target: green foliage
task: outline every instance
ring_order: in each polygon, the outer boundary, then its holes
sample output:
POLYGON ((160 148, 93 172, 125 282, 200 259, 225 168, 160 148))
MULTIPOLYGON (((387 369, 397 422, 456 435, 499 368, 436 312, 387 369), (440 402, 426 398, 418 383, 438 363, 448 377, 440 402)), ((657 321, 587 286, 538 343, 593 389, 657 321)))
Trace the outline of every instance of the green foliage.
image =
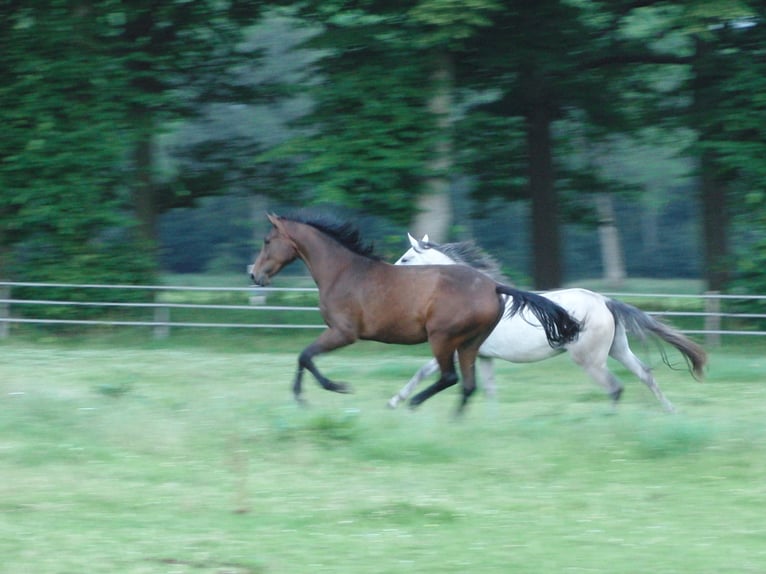
POLYGON ((458 48, 473 34, 490 24, 490 16, 501 9, 493 0, 480 0, 464 3, 441 0, 410 2, 393 7, 384 3, 371 3, 363 7, 344 2, 310 2, 302 4, 299 13, 315 23, 317 14, 324 28, 308 43, 323 52, 316 64, 321 78, 312 88, 315 107, 302 123, 308 127, 306 135, 290 142, 264 159, 294 158, 296 172, 301 175, 296 195, 298 199, 316 203, 341 203, 373 213, 383 214, 400 223, 408 223, 415 213, 418 196, 423 193, 423 181, 433 174, 434 155, 439 143, 449 138, 431 106, 435 94, 443 88, 436 79, 451 51, 458 48))
POLYGON ((120 162, 126 148, 120 136, 124 127, 117 106, 109 96, 112 89, 118 92, 120 87, 110 68, 109 60, 100 55, 87 53, 87 30, 80 29, 78 20, 55 10, 43 17, 30 9, 10 14, 10 27, 3 36, 2 86, 0 90, 0 121, 4 126, 4 136, 0 145, 0 213, 4 222, 0 234, 0 248, 7 248, 39 233, 51 235, 64 244, 85 244, 98 232, 119 222, 121 217, 118 211, 124 205, 118 185, 122 177, 119 170, 120 162))
MULTIPOLYGON (((231 95, 230 82, 220 80, 222 72, 229 70, 242 27, 260 12, 259 2, 169 2, 148 9, 140 2, 104 2, 78 6, 56 0, 22 6, 13 2, 4 3, 0 37, 3 59, 0 65, 0 118, 5 133, 0 145, 0 219, 0 252, 3 256, 1 275, 8 277, 9 251, 13 251, 12 268, 17 278, 46 277, 38 266, 55 258, 59 282, 67 274, 71 280, 143 281, 154 262, 153 246, 136 242, 133 211, 150 219, 163 209, 200 195, 175 186, 147 191, 147 181, 151 186, 151 156, 143 153, 163 123, 188 114, 194 105, 231 95), (119 235, 123 245, 106 245, 102 237, 119 235), (163 197, 148 197, 155 191, 163 197)), ((239 96, 253 93, 239 85, 239 96)), ((205 189, 203 195, 217 190, 205 189)))
MULTIPOLYGON (((435 176, 476 183, 475 204, 484 209, 489 198, 516 199, 529 197, 530 170, 529 113, 544 112, 552 135, 552 168, 561 212, 571 220, 587 221, 591 192, 625 190, 625 169, 600 178, 599 161, 570 161, 584 145, 607 157, 612 134, 652 124, 675 128, 682 124, 701 136, 689 151, 723 182, 742 223, 733 242, 752 248, 744 254, 740 277, 760 289, 755 266, 763 242, 748 230, 760 223, 766 171, 764 12, 761 1, 687 0, 678 3, 561 1, 427 0, 400 3, 328 1, 266 3, 174 0, 149 7, 143 1, 83 3, 50 0, 35 3, 1 2, 0 122, 4 129, 0 149, 0 276, 46 280, 137 282, 150 278, 157 247, 134 239, 155 225, 158 214, 179 206, 193 207, 203 196, 231 191, 266 194, 284 203, 342 205, 383 216, 402 225, 412 220, 424 182, 435 176), (266 100, 290 119, 312 111, 291 126, 299 136, 291 139, 269 113, 232 115, 244 119, 234 131, 220 128, 219 116, 266 100), (286 6, 278 26, 248 28, 267 7, 286 6), (433 113, 435 95, 452 95, 449 112, 433 113), (307 26, 297 34, 287 33, 299 17, 307 26), (260 67, 262 52, 271 55, 268 70, 260 67), (186 122, 192 118, 205 118, 192 128, 186 122), (162 163, 153 154, 162 142, 162 163), (282 145, 264 154, 264 146, 282 145)), ((249 248, 246 239, 227 241, 219 250, 183 263, 184 270, 231 269, 249 248)), ((651 203, 664 194, 660 186, 667 178, 643 147, 620 146, 632 165, 659 175, 639 179, 651 203)), ((177 228, 172 250, 196 256, 190 232, 177 228)), ((205 229, 203 240, 221 236, 220 229, 205 229)), ((244 226, 250 215, 241 213, 232 227, 244 226)), ((685 142, 668 149, 680 152, 685 142)))
POLYGON ((253 221, 251 212, 243 209, 243 205, 248 205, 248 199, 235 195, 230 196, 203 198, 197 208, 182 208, 173 210, 164 217, 160 226, 160 237, 163 248, 159 256, 164 269, 171 272, 188 273, 210 272, 216 274, 237 272, 242 273, 245 263, 252 257, 254 246, 252 236, 253 221))
MULTIPOLYGON (((17 246, 7 271, 11 276, 31 282, 73 284, 93 284, 114 285, 153 284, 156 278, 154 261, 150 257, 151 250, 135 238, 137 234, 118 228, 110 228, 97 237, 76 236, 69 242, 54 233, 44 235, 39 233, 17 246)), ((95 302, 147 302, 153 297, 152 291, 128 289, 98 289, 74 287, 49 288, 15 287, 12 295, 14 299, 95 302)), ((142 317, 131 312, 119 312, 108 307, 88 306, 34 306, 14 305, 13 312, 21 315, 50 319, 97 319, 112 316, 117 313, 125 317, 142 317)))
POLYGON ((379 32, 381 28, 391 31, 394 17, 383 13, 378 16, 334 11, 325 6, 327 28, 311 39, 309 46, 322 49, 324 54, 317 62, 322 79, 310 89, 315 103, 313 111, 299 122, 306 135, 293 139, 261 159, 268 160, 294 158, 294 170, 301 178, 293 183, 294 201, 341 204, 373 213, 383 213, 402 223, 408 222, 413 212, 415 199, 420 192, 434 130, 434 118, 425 110, 429 92, 422 82, 429 74, 427 62, 412 57, 412 52, 401 47, 395 33, 391 36, 379 32))
POLYGON ((335 203, 365 210, 370 213, 385 213, 405 224, 413 212, 413 204, 419 192, 429 148, 426 133, 431 120, 423 108, 422 95, 415 82, 421 78, 423 71, 414 66, 411 70, 401 70, 397 76, 389 74, 386 66, 379 63, 374 65, 359 64, 352 76, 331 79, 332 90, 321 95, 315 114, 325 118, 317 135, 291 141, 283 150, 304 159, 295 166, 302 186, 310 185, 309 201, 315 203, 335 203))
MULTIPOLYGON (((739 21, 730 19, 717 29, 714 37, 706 36, 711 45, 709 49, 709 74, 719 81, 704 92, 707 103, 715 109, 715 113, 700 111, 698 118, 702 133, 700 147, 712 160, 716 174, 726 187, 735 224, 733 228, 739 239, 732 261, 736 267, 731 287, 740 292, 759 294, 766 292, 766 267, 764 263, 765 242, 762 230, 766 215, 766 107, 766 100, 763 96, 766 90, 766 32, 763 22, 766 15, 762 6, 749 12, 742 12, 744 3, 736 3, 739 21)), ((753 304, 749 310, 760 308, 762 313, 766 307, 753 304)))
MULTIPOLYGON (((743 233, 747 240, 737 254, 736 265, 736 274, 731 286, 733 292, 757 295, 763 295, 766 291, 766 202, 751 196, 751 201, 746 203, 751 209, 750 213, 739 218, 738 225, 744 227, 743 233)), ((735 310, 742 313, 757 313, 766 314, 766 301, 749 301, 738 305, 735 310)), ((766 320, 761 320, 758 325, 762 330, 766 325, 766 320)))
POLYGON ((502 3, 495 0, 466 0, 462 1, 448 0, 424 0, 414 3, 407 14, 410 27, 416 27, 415 39, 405 39, 405 41, 414 41, 418 46, 426 48, 443 47, 458 48, 462 42, 480 33, 481 29, 492 25, 492 17, 503 9, 502 3))

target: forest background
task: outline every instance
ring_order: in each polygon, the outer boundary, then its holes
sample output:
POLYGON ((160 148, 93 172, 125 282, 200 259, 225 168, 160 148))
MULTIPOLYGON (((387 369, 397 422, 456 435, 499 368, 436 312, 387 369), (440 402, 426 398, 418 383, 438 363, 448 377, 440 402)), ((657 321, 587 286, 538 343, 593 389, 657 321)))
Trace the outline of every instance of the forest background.
POLYGON ((317 205, 354 218, 389 260, 403 252, 406 230, 440 241, 472 238, 499 258, 515 282, 543 289, 603 274, 616 284, 625 276, 702 278, 709 290, 766 293, 766 6, 758 0, 611 1, 567 0, 512 1, 480 0, 246 2, 240 1, 44 1, 32 3, 1 0, 0 29, 0 280, 151 284, 164 272, 241 272, 252 257, 267 226, 265 211, 317 205))

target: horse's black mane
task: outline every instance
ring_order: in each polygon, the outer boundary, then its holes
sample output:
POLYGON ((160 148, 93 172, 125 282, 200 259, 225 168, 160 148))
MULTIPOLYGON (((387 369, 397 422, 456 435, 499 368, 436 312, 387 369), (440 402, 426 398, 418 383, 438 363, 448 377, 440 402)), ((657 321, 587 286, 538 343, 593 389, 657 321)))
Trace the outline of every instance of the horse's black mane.
POLYGON ((334 216, 328 214, 314 213, 295 213, 282 217, 288 220, 309 225, 328 235, 348 249, 362 256, 377 260, 381 260, 379 256, 375 254, 373 244, 365 241, 362 237, 356 225, 348 221, 343 221, 334 216))
POLYGON ((499 262, 493 257, 477 245, 472 241, 440 244, 428 242, 425 244, 429 247, 437 250, 460 264, 468 265, 489 276, 494 280, 508 284, 510 284, 507 278, 503 274, 499 262))

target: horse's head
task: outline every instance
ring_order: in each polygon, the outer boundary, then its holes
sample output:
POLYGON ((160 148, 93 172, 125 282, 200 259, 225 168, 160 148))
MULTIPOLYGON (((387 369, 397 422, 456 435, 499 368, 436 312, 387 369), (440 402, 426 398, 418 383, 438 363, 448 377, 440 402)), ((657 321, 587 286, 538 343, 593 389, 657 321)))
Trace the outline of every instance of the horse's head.
POLYGON ((299 252, 294 242, 286 232, 284 222, 278 215, 266 215, 273 226, 264 239, 263 247, 254 263, 249 269, 251 279, 256 285, 265 286, 270 282, 270 278, 277 274, 283 267, 297 258, 299 252))
POLYGON ((456 262, 434 247, 435 244, 429 242, 428 235, 424 235, 422 240, 418 240, 408 233, 408 238, 411 246, 395 263, 395 265, 448 265, 453 264, 456 262))

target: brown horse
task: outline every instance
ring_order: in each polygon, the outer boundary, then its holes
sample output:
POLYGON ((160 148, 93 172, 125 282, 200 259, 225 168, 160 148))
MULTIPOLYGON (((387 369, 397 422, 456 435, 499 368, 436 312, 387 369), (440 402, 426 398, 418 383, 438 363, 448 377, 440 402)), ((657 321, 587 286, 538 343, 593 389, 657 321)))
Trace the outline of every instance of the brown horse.
POLYGON ((301 401, 303 371, 308 368, 323 388, 337 392, 348 392, 347 385, 329 380, 316 368, 313 359, 316 355, 349 345, 359 339, 402 344, 415 344, 428 341, 442 374, 437 382, 413 398, 410 403, 413 408, 438 392, 458 382, 453 356, 457 352, 464 393, 457 412, 462 410, 475 389, 474 363, 480 345, 497 324, 506 308, 505 295, 514 298, 508 312, 514 314, 528 308, 540 322, 551 345, 560 347, 578 336, 580 324, 554 303, 537 295, 500 284, 468 266, 424 266, 400 267, 383 262, 361 240, 358 230, 350 224, 315 216, 282 217, 267 215, 273 227, 265 237, 263 247, 250 271, 251 278, 257 285, 264 285, 287 264, 298 258, 303 260, 318 287, 320 311, 328 328, 300 354, 292 393, 301 401))

